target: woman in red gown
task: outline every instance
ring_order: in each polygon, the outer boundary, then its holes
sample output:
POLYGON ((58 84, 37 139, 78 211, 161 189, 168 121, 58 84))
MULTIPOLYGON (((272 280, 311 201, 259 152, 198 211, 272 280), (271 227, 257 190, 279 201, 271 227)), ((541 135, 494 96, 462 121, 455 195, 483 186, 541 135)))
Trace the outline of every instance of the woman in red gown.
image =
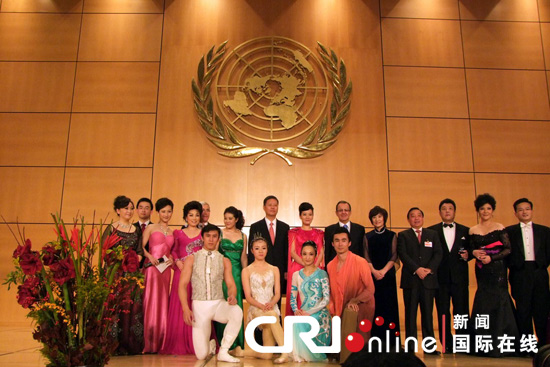
MULTIPOLYGON (((286 294, 287 300, 285 310, 285 316, 294 315, 290 304, 291 284, 291 280, 294 272, 298 271, 304 267, 304 264, 301 257, 301 253, 302 245, 307 241, 313 241, 317 246, 317 256, 315 260, 315 266, 324 270, 324 249, 323 245, 324 239, 324 232, 311 226, 314 216, 314 210, 312 204, 305 202, 299 205, 299 213, 302 223, 301 227, 294 228, 288 232, 289 244, 288 258, 287 285, 286 294)), ((298 308, 300 308, 301 303, 298 297, 298 308)))

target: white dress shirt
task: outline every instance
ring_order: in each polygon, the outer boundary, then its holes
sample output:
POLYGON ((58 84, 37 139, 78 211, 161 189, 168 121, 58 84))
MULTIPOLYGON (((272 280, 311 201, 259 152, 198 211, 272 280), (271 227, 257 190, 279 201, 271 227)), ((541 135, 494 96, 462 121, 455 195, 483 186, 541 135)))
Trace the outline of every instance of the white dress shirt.
POLYGON ((533 234, 532 221, 527 223, 519 223, 522 230, 523 245, 524 247, 525 261, 535 261, 534 240, 533 241, 534 236, 533 234))
POLYGON ((456 230, 456 225, 453 221, 452 225, 452 229, 451 227, 443 227, 443 231, 446 243, 450 253, 453 246, 455 240, 456 230))

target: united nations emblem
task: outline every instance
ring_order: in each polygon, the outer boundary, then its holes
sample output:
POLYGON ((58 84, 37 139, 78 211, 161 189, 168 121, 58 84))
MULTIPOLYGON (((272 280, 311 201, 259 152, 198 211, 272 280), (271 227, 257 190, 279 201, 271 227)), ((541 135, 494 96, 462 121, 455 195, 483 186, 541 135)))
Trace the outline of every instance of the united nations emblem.
POLYGON ((342 59, 338 58, 335 52, 318 43, 318 57, 305 46, 291 39, 280 37, 262 37, 245 42, 228 53, 226 47, 227 41, 217 47, 213 47, 201 59, 198 66, 197 79, 192 81, 195 108, 201 126, 212 143, 220 149, 219 154, 229 157, 254 157, 251 164, 267 154, 275 154, 291 165, 290 157, 303 159, 318 157, 335 142, 343 127, 351 105, 352 82, 347 78, 346 67, 342 59))

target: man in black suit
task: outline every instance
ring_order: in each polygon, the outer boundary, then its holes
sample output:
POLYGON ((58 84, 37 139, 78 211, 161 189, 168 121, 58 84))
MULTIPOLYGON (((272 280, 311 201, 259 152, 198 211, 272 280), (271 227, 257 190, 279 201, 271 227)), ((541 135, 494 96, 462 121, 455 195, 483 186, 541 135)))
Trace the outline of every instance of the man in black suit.
MULTIPOLYGON (((139 234, 140 238, 143 232, 148 225, 152 223, 150 219, 151 214, 153 207, 152 201, 148 198, 142 197, 144 198, 139 199, 136 207, 138 215, 139 220, 133 224, 136 228, 136 230, 139 234)), ((140 267, 143 267, 144 262, 146 257, 143 257, 140 263, 140 267)), ((148 251, 149 249, 148 242, 144 248, 148 251)))
POLYGON ((516 303, 518 327, 521 335, 533 334, 533 320, 538 339, 539 347, 549 342, 547 338, 547 323, 550 307, 550 297, 548 269, 550 262, 550 228, 532 223, 532 212, 533 206, 532 202, 525 198, 520 198, 514 204, 515 214, 520 223, 506 228, 511 244, 511 253, 507 260, 512 295, 516 303))
MULTIPOLYGON (((437 271, 439 287, 436 292, 435 296, 438 318, 440 339, 445 353, 452 353, 453 345, 451 330, 452 321, 450 312, 451 298, 453 306, 453 315, 469 315, 469 271, 468 267, 469 253, 469 227, 454 222, 456 211, 456 203, 448 198, 441 201, 439 205, 439 212, 442 222, 429 227, 429 229, 435 230, 438 234, 442 249, 442 259, 437 271), (446 320, 443 324, 443 315, 446 320)), ((458 330, 457 333, 466 331, 458 330)))
POLYGON ((336 206, 336 212, 339 222, 325 228, 325 233, 324 237, 325 245, 325 264, 328 264, 336 256, 336 252, 332 244, 333 235, 337 228, 344 227, 350 234, 351 242, 350 251, 364 258, 363 242, 365 233, 365 229, 362 225, 350 222, 351 212, 351 205, 346 201, 339 201, 336 206))
MULTIPOLYGON (((433 320, 433 304, 435 292, 438 287, 437 270, 442 258, 441 245, 436 231, 423 227, 424 215, 420 208, 414 207, 408 211, 407 217, 411 228, 399 233, 397 246, 398 254, 403 264, 401 280, 401 286, 403 290, 405 310, 405 321, 406 337, 412 337, 417 338, 417 316, 418 304, 420 306, 422 321, 422 338, 434 337, 433 320)), ((441 354, 437 350, 430 354, 441 354)))
MULTIPOLYGON (((252 241, 255 237, 260 236, 264 238, 268 245, 268 252, 266 256, 266 261, 270 264, 278 267, 280 272, 281 292, 281 296, 286 290, 286 280, 288 261, 288 237, 289 225, 281 221, 276 219, 279 202, 275 196, 271 195, 265 198, 263 202, 263 207, 266 217, 254 223, 250 226, 249 239, 249 250, 252 241)), ((248 263, 251 264, 254 260, 254 255, 248 250, 248 263)))

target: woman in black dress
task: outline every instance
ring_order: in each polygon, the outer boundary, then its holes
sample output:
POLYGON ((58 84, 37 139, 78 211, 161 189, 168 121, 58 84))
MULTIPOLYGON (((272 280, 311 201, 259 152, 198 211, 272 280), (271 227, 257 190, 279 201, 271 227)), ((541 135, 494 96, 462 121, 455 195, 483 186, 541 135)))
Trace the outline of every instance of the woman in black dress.
MULTIPOLYGON (((118 340, 119 344, 115 352, 115 355, 140 354, 143 349, 144 344, 143 333, 144 329, 143 322, 143 306, 142 299, 143 291, 137 288, 134 293, 134 299, 132 304, 124 305, 124 310, 119 316, 119 321, 113 324, 112 331, 113 337, 118 340)), ((132 220, 134 212, 134 203, 130 198, 121 195, 116 197, 114 201, 114 209, 118 216, 119 220, 107 226, 102 236, 102 242, 110 235, 114 232, 122 239, 114 246, 121 246, 125 249, 131 249, 136 252, 140 262, 144 254, 141 239, 142 233, 132 224, 132 220)))
POLYGON ((515 338, 512 347, 516 352, 519 344, 519 334, 514 315, 513 305, 508 290, 507 268, 503 260, 511 253, 511 244, 502 224, 493 221, 493 212, 496 206, 496 200, 489 194, 482 194, 477 197, 474 204, 479 217, 479 224, 470 229, 471 248, 473 255, 476 259, 475 272, 478 286, 475 296, 471 314, 472 318, 468 324, 471 331, 471 345, 470 352, 484 356, 499 357, 514 354, 510 352, 501 353, 499 346, 500 342, 498 338, 505 335, 515 338), (482 336, 489 337, 492 345, 492 350, 485 349, 480 351, 477 347, 476 339, 482 336), (485 328, 484 318, 488 321, 485 328))
MULTIPOLYGON (((375 320, 379 317, 383 318, 383 323, 379 326, 374 322, 371 336, 372 335, 380 338, 386 344, 386 331, 390 331, 390 346, 396 345, 396 333, 400 331, 397 293, 395 269, 394 264, 397 260, 397 238, 396 233, 386 228, 386 223, 388 216, 388 212, 379 206, 376 206, 369 211, 369 218, 375 229, 365 234, 364 241, 364 251, 365 257, 369 264, 375 285, 375 320)), ((397 339, 398 346, 401 340, 397 339)))

